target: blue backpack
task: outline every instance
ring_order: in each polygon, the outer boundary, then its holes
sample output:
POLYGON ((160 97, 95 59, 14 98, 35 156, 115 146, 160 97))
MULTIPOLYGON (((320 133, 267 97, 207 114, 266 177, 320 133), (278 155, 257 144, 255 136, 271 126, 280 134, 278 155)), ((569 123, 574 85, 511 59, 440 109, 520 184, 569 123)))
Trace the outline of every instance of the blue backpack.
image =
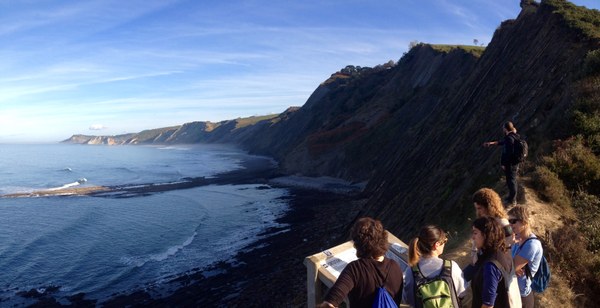
MULTIPOLYGON (((531 271, 528 265, 525 266, 525 272, 527 276, 531 279, 531 287, 533 291, 537 293, 541 293, 545 291, 549 284, 551 276, 550 268, 546 259, 543 254, 537 272, 532 277, 531 271)), ((532 239, 538 240, 541 244, 541 241, 536 237, 526 239, 521 246, 522 247, 528 241, 532 239)))
POLYGON ((395 302, 390 294, 385 288, 385 283, 387 279, 387 275, 389 272, 389 265, 388 267, 388 271, 381 284, 377 291, 377 294, 373 303, 372 307, 375 308, 398 308, 397 304, 395 302))
POLYGON ((377 294, 372 307, 375 308, 396 308, 398 307, 389 293, 385 288, 383 285, 382 286, 378 288, 377 294))

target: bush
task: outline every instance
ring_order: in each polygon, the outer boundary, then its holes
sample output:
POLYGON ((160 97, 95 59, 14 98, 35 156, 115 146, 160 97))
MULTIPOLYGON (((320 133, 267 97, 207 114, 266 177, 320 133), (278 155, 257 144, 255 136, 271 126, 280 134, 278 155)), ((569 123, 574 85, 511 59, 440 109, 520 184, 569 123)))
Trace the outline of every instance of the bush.
POLYGON ((573 114, 574 114, 574 123, 577 129, 579 134, 586 135, 592 135, 600 133, 600 110, 593 113, 585 113, 579 110, 575 110, 573 114))
POLYGON ((587 240, 587 249, 596 254, 600 249, 600 199, 596 196, 588 194, 582 191, 578 191, 575 195, 572 202, 573 207, 580 221, 579 229, 587 240))
POLYGON ((596 10, 592 10, 582 6, 577 6, 568 1, 560 0, 546 0, 541 3, 547 5, 553 8, 553 13, 561 14, 568 26, 578 30, 587 37, 592 38, 600 38, 600 11, 596 10))
POLYGON ((565 141, 557 141, 555 145, 555 151, 549 156, 543 158, 545 165, 553 172, 557 174, 567 188, 572 191, 576 191, 582 189, 594 195, 600 195, 600 159, 589 148, 585 146, 582 137, 578 137, 569 139, 565 141))
MULTIPOLYGON (((572 119, 575 130, 575 134, 581 135, 586 144, 596 156, 600 154, 600 98, 590 97, 589 98, 578 101, 572 114, 572 119)), ((594 81, 600 86, 600 78, 594 81)), ((600 92, 600 87, 595 91, 600 92)))
POLYGON ((559 179, 558 175, 545 166, 537 166, 533 174, 533 184, 537 191, 540 193, 541 197, 547 201, 555 203, 560 207, 564 209, 570 208, 570 201, 568 192, 563 182, 559 179))
POLYGON ((571 287, 584 295, 578 298, 578 307, 586 307, 593 304, 592 300, 596 298, 600 291, 600 277, 598 269, 600 266, 600 260, 597 256, 586 249, 581 243, 587 240, 573 225, 565 225, 551 235, 550 245, 546 245, 548 260, 554 271, 568 280, 571 287))
POLYGON ((587 75, 595 75, 600 74, 600 49, 596 49, 587 53, 586 57, 584 61, 584 70, 587 75))

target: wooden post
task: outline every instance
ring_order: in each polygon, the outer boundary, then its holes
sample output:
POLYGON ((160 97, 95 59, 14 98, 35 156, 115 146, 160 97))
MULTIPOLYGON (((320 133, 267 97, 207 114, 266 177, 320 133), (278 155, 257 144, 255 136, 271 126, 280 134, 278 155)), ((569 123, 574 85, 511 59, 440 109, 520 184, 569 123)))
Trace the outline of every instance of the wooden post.
POLYGON ((305 258, 304 263, 307 268, 307 308, 315 308, 318 300, 322 299, 322 286, 319 280, 318 275, 318 271, 317 266, 318 262, 313 255, 305 258))

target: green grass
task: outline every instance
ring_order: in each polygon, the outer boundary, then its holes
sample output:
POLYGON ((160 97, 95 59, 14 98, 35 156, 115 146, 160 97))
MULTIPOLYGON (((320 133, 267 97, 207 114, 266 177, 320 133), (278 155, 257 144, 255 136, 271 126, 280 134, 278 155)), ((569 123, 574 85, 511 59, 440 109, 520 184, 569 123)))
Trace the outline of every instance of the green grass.
POLYGON ((600 11, 593 9, 589 9, 582 6, 577 6, 565 0, 546 0, 541 3, 554 8, 553 12, 562 15, 569 26, 580 31, 588 37, 597 39, 600 38, 600 11))
POLYGON ((481 46, 469 45, 455 45, 435 44, 429 44, 429 46, 433 49, 440 52, 447 53, 457 49, 461 49, 466 52, 475 55, 476 57, 480 57, 482 55, 486 48, 481 46))
POLYGON ((256 124, 257 123, 264 120, 269 120, 274 118, 278 116, 278 114, 270 114, 272 115, 254 116, 245 118, 241 118, 237 119, 237 121, 236 128, 240 128, 256 124))
POLYGON ((155 138, 159 135, 164 132, 173 131, 177 129, 182 126, 171 126, 173 127, 168 127, 155 129, 147 130, 142 131, 136 134, 134 134, 136 138, 140 141, 145 141, 150 140, 155 138))

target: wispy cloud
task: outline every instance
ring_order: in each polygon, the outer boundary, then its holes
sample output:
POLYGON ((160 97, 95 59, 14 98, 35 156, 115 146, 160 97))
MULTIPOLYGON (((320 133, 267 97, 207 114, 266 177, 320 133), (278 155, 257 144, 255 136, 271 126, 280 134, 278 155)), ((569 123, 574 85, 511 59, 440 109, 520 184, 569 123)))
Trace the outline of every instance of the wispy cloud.
POLYGON ((91 126, 90 124, 89 130, 96 131, 103 130, 107 129, 107 127, 101 124, 92 124, 91 126))

